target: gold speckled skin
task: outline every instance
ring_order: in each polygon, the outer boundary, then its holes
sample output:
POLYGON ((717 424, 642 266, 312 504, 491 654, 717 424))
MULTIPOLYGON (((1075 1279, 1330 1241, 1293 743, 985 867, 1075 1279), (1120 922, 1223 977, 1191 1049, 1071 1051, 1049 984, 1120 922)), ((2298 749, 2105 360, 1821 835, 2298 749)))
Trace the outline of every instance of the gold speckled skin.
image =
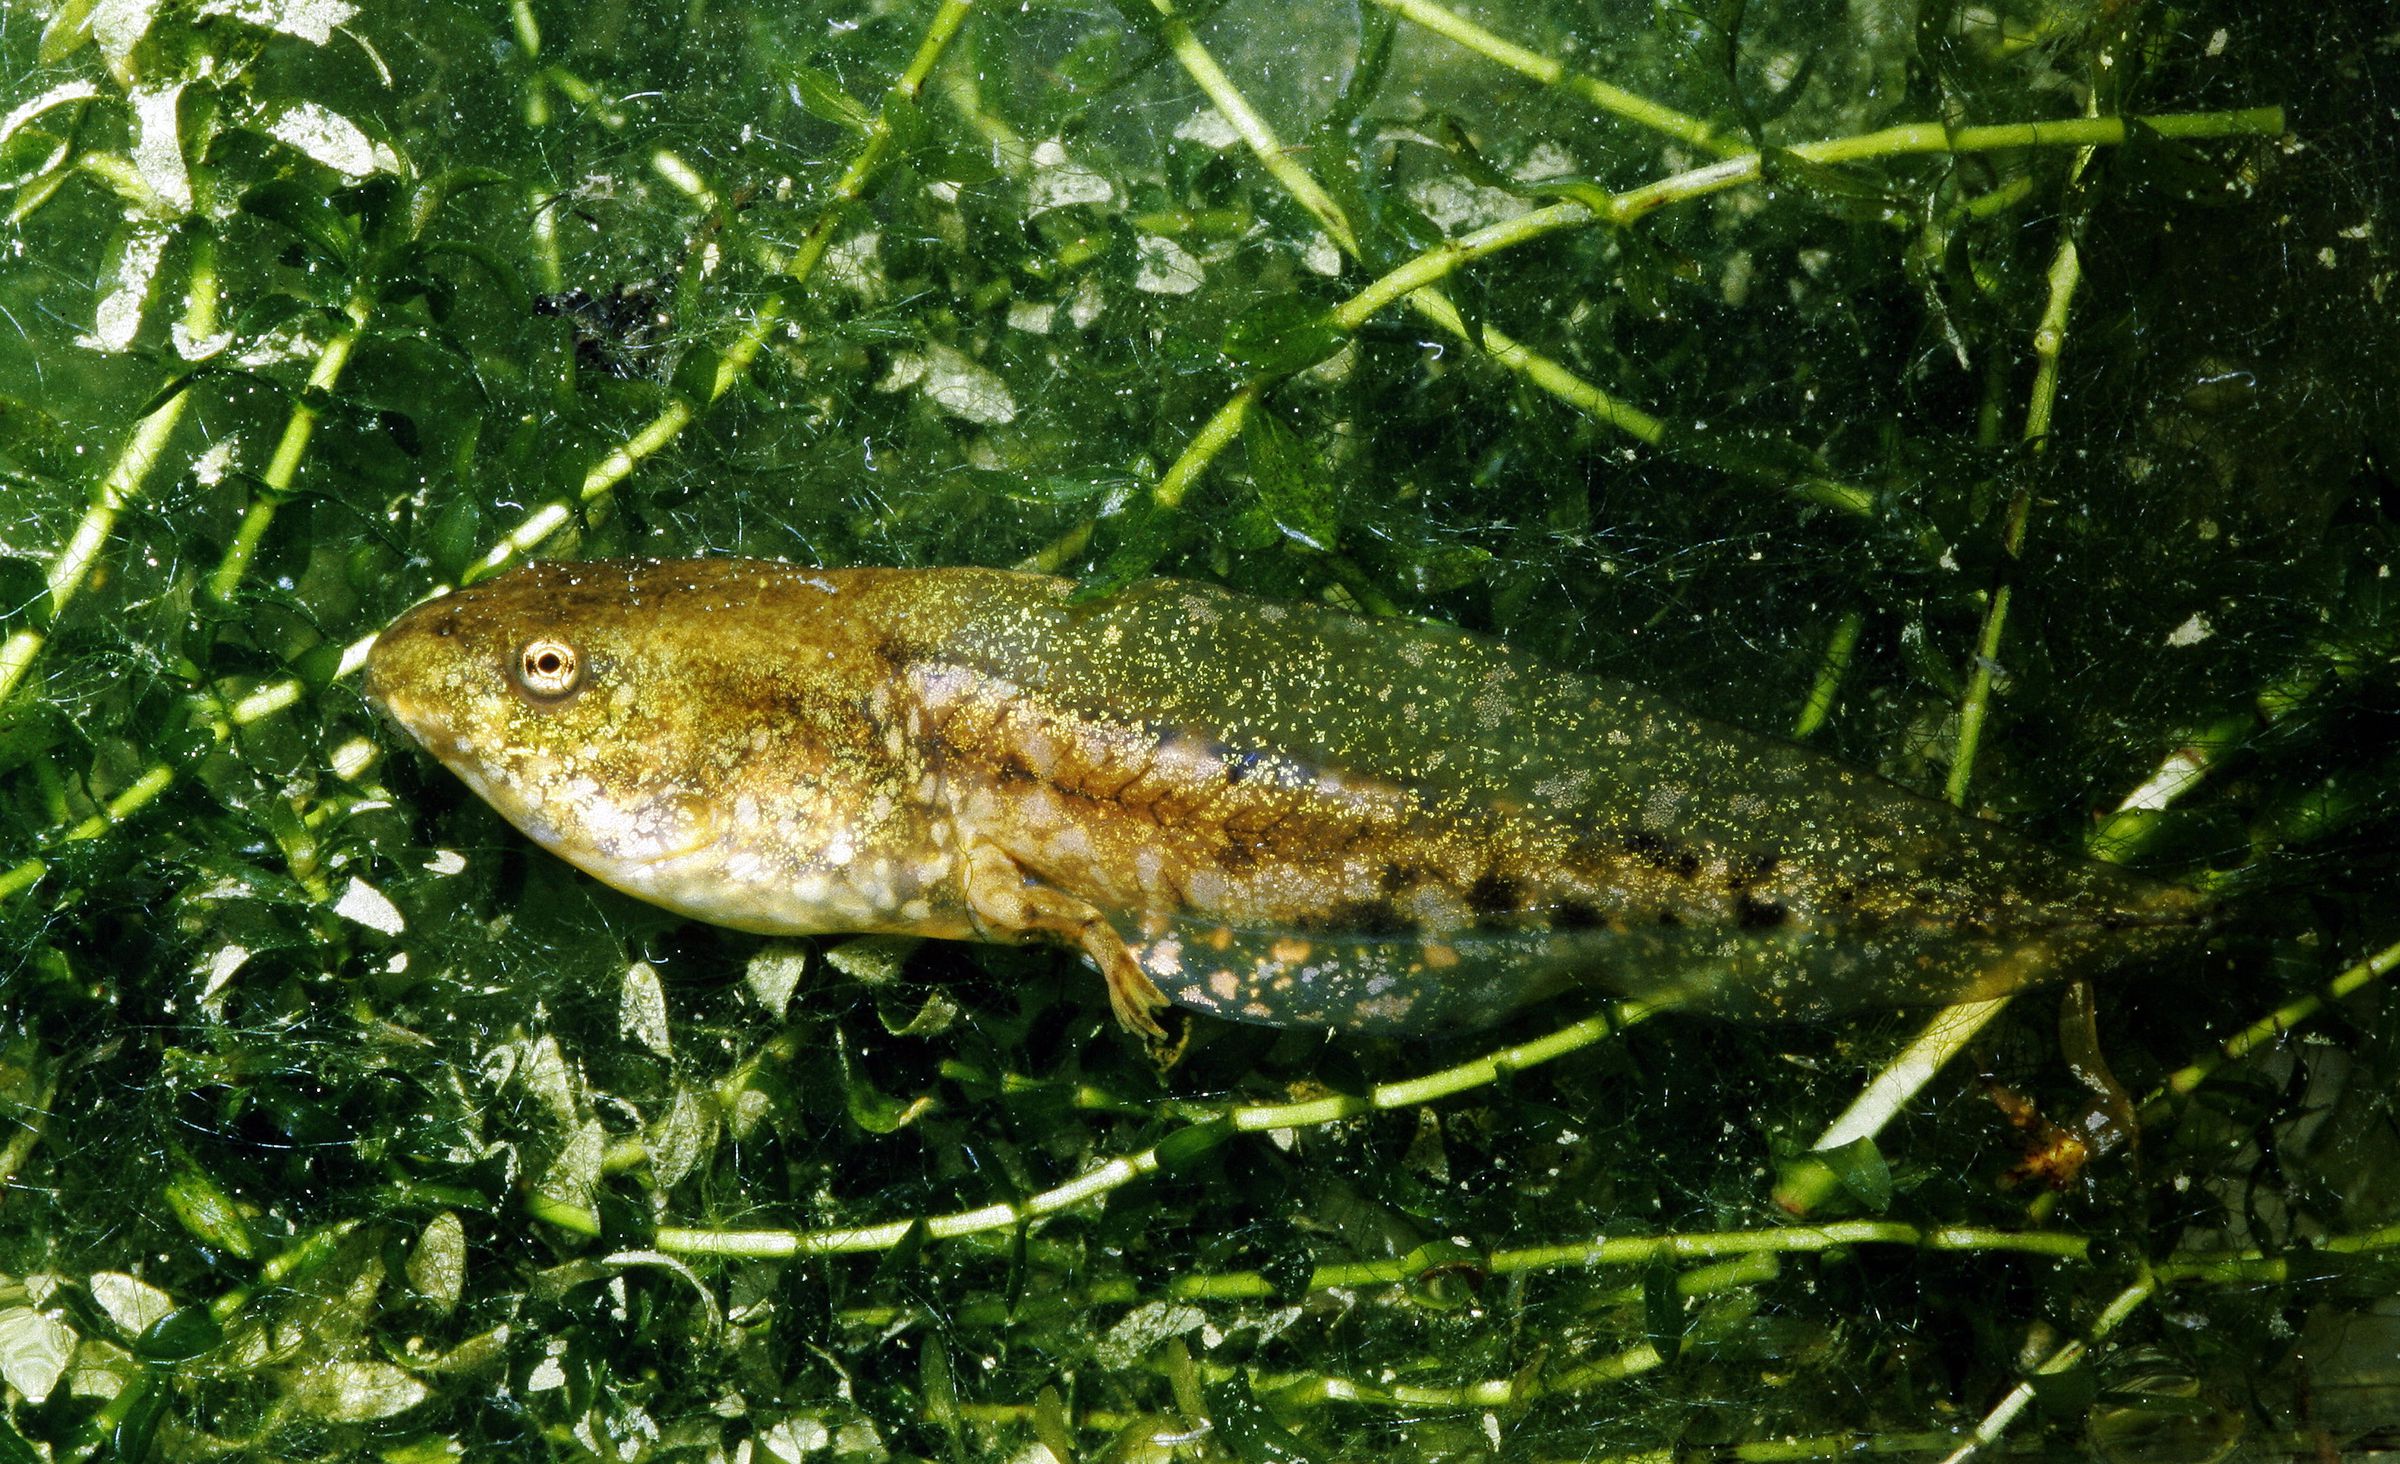
POLYGON ((1995 994, 2171 947, 2201 925, 2205 903, 2190 892, 2052 853, 1843 763, 1698 718, 1637 687, 1563 674, 1485 638, 1162 580, 1079 606, 1065 580, 978 569, 832 571, 737 559, 537 564, 412 609, 382 634, 368 663, 369 696, 531 838, 615 887, 699 919, 767 933, 898 932, 959 939, 1050 939, 1078 947, 1106 974, 1119 1019, 1154 1038, 1163 1002, 1269 1024, 1415 1033, 1485 1023, 1573 978, 1649 997, 1768 1017, 1995 994))

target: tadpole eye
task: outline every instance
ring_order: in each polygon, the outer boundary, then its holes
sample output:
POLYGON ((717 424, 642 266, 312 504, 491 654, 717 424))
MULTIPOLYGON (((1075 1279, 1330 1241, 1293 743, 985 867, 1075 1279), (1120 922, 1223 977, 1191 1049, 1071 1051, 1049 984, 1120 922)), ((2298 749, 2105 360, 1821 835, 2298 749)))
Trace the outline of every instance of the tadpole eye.
POLYGON ((563 697, 577 689, 580 683, 581 667, 580 657, 572 645, 556 639, 543 638, 531 641, 524 646, 518 660, 516 670, 520 685, 535 698, 547 700, 563 697))

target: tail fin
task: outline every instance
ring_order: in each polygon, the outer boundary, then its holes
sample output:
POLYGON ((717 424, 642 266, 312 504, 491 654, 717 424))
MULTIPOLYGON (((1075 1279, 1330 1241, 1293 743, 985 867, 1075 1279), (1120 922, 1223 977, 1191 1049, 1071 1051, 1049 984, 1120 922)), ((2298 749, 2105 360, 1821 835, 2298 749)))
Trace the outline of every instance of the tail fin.
POLYGON ((1936 925, 1869 932, 1808 930, 1732 931, 1661 927, 1567 931, 1529 928, 1462 931, 1441 939, 1250 929, 1191 919, 1172 922, 1164 935, 1128 938, 1129 948, 1162 992, 1180 1005, 1236 1021, 1384 1034, 1433 1035, 1488 1026, 1528 1003, 1572 987, 1591 986, 1648 1002, 1748 1020, 1813 1020, 1851 1012, 1988 998, 2186 949, 2215 925, 2207 905, 2193 897, 2146 918, 1985 934, 1936 925))

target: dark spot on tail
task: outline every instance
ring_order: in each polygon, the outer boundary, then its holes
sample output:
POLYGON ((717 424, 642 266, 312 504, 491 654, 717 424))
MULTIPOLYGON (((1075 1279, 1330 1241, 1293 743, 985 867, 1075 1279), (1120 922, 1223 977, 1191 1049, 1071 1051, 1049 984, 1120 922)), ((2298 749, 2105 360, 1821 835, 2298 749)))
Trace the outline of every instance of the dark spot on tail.
POLYGON ((1575 932, 1596 929, 1602 924, 1601 914, 1594 906, 1579 900, 1568 900, 1560 903, 1551 914, 1551 925, 1562 931, 1575 932))
POLYGON ((1779 901, 1759 899, 1743 893, 1736 900, 1736 915, 1739 928, 1750 930, 1772 928, 1784 923, 1788 914, 1786 907, 1779 901))
POLYGON ((1688 879, 1696 875, 1700 866, 1700 856, 1690 847, 1675 843, 1657 834, 1644 830, 1631 830, 1622 835, 1622 845, 1626 852, 1650 867, 1675 873, 1679 877, 1688 879))
POLYGON ((1466 903, 1480 923, 1490 924, 1515 913, 1523 903, 1523 887, 1519 881, 1496 872, 1488 871, 1474 881, 1465 894, 1466 903))
POLYGON ((1780 865, 1780 856, 1770 851, 1745 851, 1732 857, 1729 863, 1729 881, 1734 888, 1744 888, 1760 883, 1771 877, 1780 865))
POLYGON ((1322 918, 1307 921, 1307 925, 1312 931, 1377 936, 1399 936, 1414 933, 1418 925, 1387 899, 1344 901, 1331 906, 1322 918))
POLYGON ((1422 878, 1422 870, 1416 866, 1388 862, 1383 865, 1379 881, 1382 892, 1387 895, 1396 894, 1411 888, 1422 878))

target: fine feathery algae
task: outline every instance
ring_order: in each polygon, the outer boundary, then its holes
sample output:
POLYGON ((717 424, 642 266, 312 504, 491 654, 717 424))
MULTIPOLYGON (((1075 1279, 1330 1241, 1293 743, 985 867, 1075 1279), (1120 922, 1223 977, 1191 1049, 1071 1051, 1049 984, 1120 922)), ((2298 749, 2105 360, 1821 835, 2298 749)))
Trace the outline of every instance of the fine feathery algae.
MULTIPOLYGON (((2367 1448, 2390 1421, 2393 1020, 2375 996, 2392 964, 2393 328, 2386 38, 2357 7, 2001 4, 968 6, 134 4, 39 3, 0 11, 0 1456, 735 1459, 1552 1456, 2013 1450, 2174 1459, 2367 1448), (2046 991, 1908 1043, 1914 1012, 1733 1024, 1567 990, 1480 1031, 1385 1037, 1202 1020, 1167 1078, 1123 1040, 1075 956, 1040 946, 740 935, 626 900, 545 855, 380 726, 357 695, 370 636, 416 601, 541 558, 1032 567, 1102 604, 1163 575, 1361 631, 1370 667, 1468 628, 1581 685, 1637 684, 1744 737, 1800 736, 1804 789, 1857 767, 1949 804, 1941 839, 2068 871, 2082 851, 2208 891, 2244 926, 2051 1021, 2046 991)), ((1298 778, 1332 761, 1308 736, 1393 723, 1291 700, 1289 724, 1236 748, 1223 696, 1116 751, 1298 778)), ((1649 916, 1741 919, 1741 893, 1707 869, 1703 820, 1793 829, 1807 809, 1695 801, 1667 810, 1649 916)), ((1559 925, 1587 913, 1524 880, 1456 878, 1410 881, 1426 916, 1559 925)), ((1371 899, 1277 940, 1370 942, 1405 913, 1371 899)), ((1173 702, 1157 679, 1046 716, 1173 702)), ((1541 734, 1466 715, 1469 752, 1541 734)), ((1192 646, 1237 670, 1257 642, 1192 646)))

